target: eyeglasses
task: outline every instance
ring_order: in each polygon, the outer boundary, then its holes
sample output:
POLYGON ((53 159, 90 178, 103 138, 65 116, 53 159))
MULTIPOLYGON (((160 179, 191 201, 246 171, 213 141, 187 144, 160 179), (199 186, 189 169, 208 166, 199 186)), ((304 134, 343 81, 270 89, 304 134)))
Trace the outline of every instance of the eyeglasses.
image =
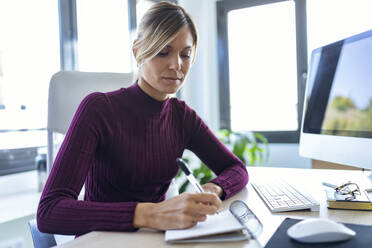
POLYGON ((335 188, 336 193, 341 195, 345 195, 346 196, 345 200, 352 200, 356 198, 356 195, 361 195, 361 193, 359 187, 356 183, 349 182, 335 188))

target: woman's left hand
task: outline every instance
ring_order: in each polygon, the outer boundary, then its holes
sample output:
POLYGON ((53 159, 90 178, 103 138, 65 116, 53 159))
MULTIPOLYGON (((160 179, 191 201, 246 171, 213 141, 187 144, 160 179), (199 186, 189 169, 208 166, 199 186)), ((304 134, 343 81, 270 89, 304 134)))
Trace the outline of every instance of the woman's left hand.
POLYGON ((215 193, 218 197, 222 197, 221 196, 223 192, 223 189, 219 186, 213 183, 209 182, 210 183, 207 183, 202 186, 204 191, 207 192, 215 193))

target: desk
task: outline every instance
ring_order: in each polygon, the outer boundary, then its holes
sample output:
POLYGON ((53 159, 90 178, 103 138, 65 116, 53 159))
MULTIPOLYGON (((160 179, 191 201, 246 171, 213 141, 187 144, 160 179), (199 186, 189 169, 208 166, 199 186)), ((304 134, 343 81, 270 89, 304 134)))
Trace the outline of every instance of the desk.
MULTIPOLYGON (((233 200, 240 199, 246 202, 262 222, 264 226, 263 232, 259 238, 260 244, 265 245, 285 217, 297 218, 301 219, 304 218, 319 217, 326 218, 341 222, 350 223, 371 225, 372 221, 372 215, 370 211, 335 210, 327 209, 324 188, 321 184, 322 180, 336 184, 351 180, 360 183, 365 187, 372 187, 371 182, 366 179, 367 175, 360 171, 329 170, 313 169, 295 169, 283 168, 261 167, 249 167, 248 172, 251 178, 258 176, 279 176, 290 182, 303 184, 312 187, 307 189, 317 201, 321 204, 319 212, 301 211, 281 213, 271 213, 250 184, 235 196, 225 201, 222 208, 227 209, 229 205, 233 200)), ((134 233, 118 232, 92 232, 82 236, 58 247, 67 248, 77 247, 82 248, 87 247, 91 248, 100 247, 113 247, 175 247, 179 248, 188 247, 232 247, 247 248, 258 247, 256 243, 246 241, 242 242, 227 243, 195 244, 183 244, 171 245, 165 243, 163 232, 144 229, 140 229, 139 231, 134 233)))

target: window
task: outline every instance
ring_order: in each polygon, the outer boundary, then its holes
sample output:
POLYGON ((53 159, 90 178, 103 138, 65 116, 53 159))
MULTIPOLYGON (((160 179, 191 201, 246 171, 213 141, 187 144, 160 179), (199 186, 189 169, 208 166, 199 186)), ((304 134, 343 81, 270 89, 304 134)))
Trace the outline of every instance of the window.
POLYGON ((154 3, 153 1, 149 0, 138 0, 136 6, 137 14, 136 12, 137 20, 137 24, 139 24, 142 18, 145 13, 154 3))
MULTIPOLYGON (((140 23, 141 20, 146 11, 154 4, 158 2, 161 2, 165 0, 133 0, 136 1, 136 22, 137 24, 140 23)), ((168 0, 168 2, 170 2, 176 4, 177 4, 177 0, 168 0)))
POLYGON ((58 1, 42 0, 2 0, 0 4, 0 129, 0 175, 35 169, 35 158, 40 147, 46 147, 47 99, 49 82, 52 74, 60 70, 60 60, 58 18, 58 1))
POLYGON ((46 127, 48 85, 52 74, 58 71, 60 67, 59 50, 58 9, 57 1, 43 0, 27 1, 29 0, 8 0, 0 2, 0 104, 1 106, 0 111, 1 118, 0 125, 0 130, 38 129, 46 127))
POLYGON ((128 1, 118 0, 109 0, 105 1, 97 0, 76 0, 78 43, 78 68, 82 71, 96 71, 119 72, 128 72, 132 71, 131 64, 131 46, 130 35, 128 25, 128 1))
POLYGON ((310 54, 313 49, 362 32, 372 29, 372 20, 371 16, 372 4, 371 0, 326 0, 328 1, 320 0, 312 0, 307 2, 308 44, 308 53, 310 54))
POLYGON ((288 1, 230 11, 228 15, 229 67, 231 118, 231 130, 238 131, 254 130, 261 131, 296 131, 298 126, 297 119, 297 99, 296 56, 295 13, 294 2, 288 1), (243 22, 245 27, 241 29, 243 22))
MULTIPOLYGON (((135 35, 136 23, 138 23, 147 9, 153 4, 159 1, 149 0, 109 0, 105 1, 97 0, 76 0, 76 21, 77 25, 76 30, 70 30, 77 33, 77 61, 71 61, 66 64, 72 63, 74 68, 83 71, 132 72, 134 65, 131 47, 135 35)), ((69 12, 72 8, 72 13, 66 13, 67 18, 74 19, 74 7, 64 8, 69 12)), ((65 22, 73 25, 74 20, 65 22)), ((74 42, 68 40, 64 43, 74 42)), ((71 60, 75 57, 71 55, 71 60)))
POLYGON ((36 152, 46 145, 46 132, 48 87, 51 76, 60 69, 69 70, 128 72, 132 71, 131 60, 131 39, 132 33, 135 29, 136 9, 136 0, 111 0, 107 1, 91 0, 69 0, 61 1, 39 0, 32 1, 24 0, 5 0, 0 2, 0 149, 0 175, 34 169, 36 152))
POLYGON ((302 111, 307 69, 307 59, 313 49, 358 33, 372 29, 372 20, 369 13, 372 8, 372 2, 368 0, 265 0, 260 1, 250 0, 226 0, 217 2, 218 45, 220 89, 220 128, 230 128, 237 131, 258 131, 265 135, 271 143, 296 143, 299 138, 302 111))
POLYGON ((300 124, 302 95, 301 96, 302 73, 306 71, 306 52, 298 48, 307 46, 304 38, 306 29, 301 32, 296 32, 303 24, 296 18, 297 14, 305 9, 304 1, 277 1, 267 0, 265 1, 225 1, 217 2, 219 48, 218 52, 220 73, 220 106, 221 128, 228 128, 234 131, 255 131, 260 132, 266 136, 270 142, 297 142, 300 124))

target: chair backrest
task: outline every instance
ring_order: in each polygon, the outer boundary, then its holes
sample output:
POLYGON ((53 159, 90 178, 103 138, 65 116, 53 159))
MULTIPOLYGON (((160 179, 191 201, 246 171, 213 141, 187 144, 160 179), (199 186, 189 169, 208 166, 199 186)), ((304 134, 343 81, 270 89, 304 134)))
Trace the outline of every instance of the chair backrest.
POLYGON ((28 222, 33 240, 34 248, 47 248, 58 245, 57 244, 53 234, 49 234, 40 232, 37 226, 36 218, 28 222))
POLYGON ((49 87, 48 104, 48 120, 47 124, 48 136, 48 148, 47 169, 47 173, 49 173, 56 154, 54 142, 53 133, 66 134, 75 112, 78 106, 85 96, 93 92, 107 92, 130 86, 133 82, 133 74, 129 73, 117 73, 95 72, 65 71, 60 71, 52 76, 49 87))

